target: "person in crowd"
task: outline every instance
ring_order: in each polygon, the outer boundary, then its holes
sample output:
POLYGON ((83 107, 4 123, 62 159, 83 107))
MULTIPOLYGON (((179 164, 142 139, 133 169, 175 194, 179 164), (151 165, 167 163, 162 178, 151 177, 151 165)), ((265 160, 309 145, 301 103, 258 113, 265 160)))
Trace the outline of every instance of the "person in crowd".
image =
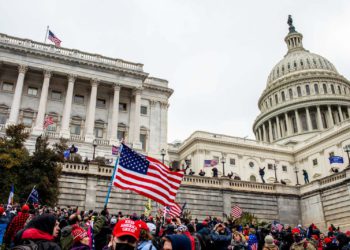
POLYGON ((137 223, 139 227, 140 233, 139 242, 137 248, 137 250, 157 250, 156 246, 154 246, 153 241, 152 243, 153 237, 150 232, 150 230, 146 222, 145 222, 141 220, 139 221, 137 221, 137 223))
POLYGON ((90 240, 87 232, 82 228, 76 224, 75 224, 73 225, 72 226, 72 232, 71 232, 73 239, 73 245, 71 248, 71 250, 90 250, 90 240))
POLYGON ((227 175, 231 180, 233 176, 234 175, 232 171, 227 175))
POLYGON ((61 230, 61 234, 60 243, 62 250, 68 250, 72 247, 74 242, 73 238, 72 233, 73 226, 78 225, 80 224, 81 218, 78 214, 75 213, 70 215, 68 221, 68 225, 62 228, 61 230))
POLYGON ((245 238, 243 234, 242 234, 238 231, 234 231, 233 233, 233 237, 230 246, 229 245, 228 249, 233 250, 247 250, 247 243, 245 238))
POLYGON ((264 240, 265 242, 264 247, 263 245, 263 250, 277 250, 279 249, 277 245, 274 243, 274 239, 271 235, 267 235, 264 240))
POLYGON ((309 183, 309 179, 307 171, 305 169, 301 170, 303 171, 304 180, 305 184, 309 183))
POLYGON ((259 174, 263 183, 265 183, 264 177, 265 173, 265 167, 261 168, 259 166, 259 174))
POLYGON ((220 250, 222 250, 227 249, 231 242, 232 236, 231 231, 226 227, 224 223, 217 223, 214 227, 210 234, 210 236, 215 246, 215 249, 220 250))
POLYGON ((44 214, 38 216, 32 219, 28 224, 25 229, 20 231, 16 237, 20 238, 18 243, 14 249, 18 248, 23 250, 23 247, 19 248, 19 246, 25 246, 30 248, 28 249, 52 250, 61 250, 60 246, 55 242, 55 238, 58 236, 60 228, 59 227, 59 223, 56 218, 53 214, 44 213, 44 214))
POLYGON ((24 228, 24 226, 29 216, 29 206, 25 204, 26 205, 23 205, 21 209, 21 213, 20 213, 16 216, 13 219, 10 223, 8 227, 4 238, 4 242, 9 245, 11 246, 17 233, 19 231, 24 228))
POLYGON ((140 234, 140 229, 139 227, 134 220, 128 219, 121 219, 123 220, 119 220, 113 230, 113 237, 111 240, 111 249, 116 250, 134 250, 136 249, 140 234))
POLYGON ((294 242, 291 247, 290 250, 316 250, 316 249, 313 245, 313 244, 309 242, 305 237, 304 239, 301 235, 301 232, 299 228, 294 228, 292 231, 293 238, 294 242))
POLYGON ((107 208, 101 211, 100 215, 96 217, 96 219, 93 224, 93 229, 94 239, 95 249, 97 250, 101 250, 108 242, 108 234, 109 236, 112 232, 112 231, 110 227, 108 218, 109 214, 107 208))
POLYGON ((162 250, 191 250, 191 244, 190 240, 186 235, 180 234, 176 234, 174 235, 167 235, 162 238, 163 242, 164 242, 162 250))
POLYGON ((199 173, 199 176, 203 176, 201 177, 205 176, 205 171, 204 171, 201 169, 199 173))
POLYGON ((6 231, 6 229, 8 225, 10 222, 10 216, 6 213, 4 208, 1 205, 0 208, 0 246, 1 246, 3 241, 3 237, 6 231))

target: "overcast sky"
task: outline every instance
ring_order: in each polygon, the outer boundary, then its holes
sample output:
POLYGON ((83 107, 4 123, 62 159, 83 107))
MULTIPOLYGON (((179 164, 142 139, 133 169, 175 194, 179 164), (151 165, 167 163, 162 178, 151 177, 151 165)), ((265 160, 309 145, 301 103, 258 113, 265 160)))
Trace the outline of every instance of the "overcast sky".
POLYGON ((0 20, 0 32, 6 34, 40 41, 44 40, 46 26, 50 25, 51 30, 63 41, 61 46, 123 59, 144 64, 144 70, 153 76, 167 79, 171 88, 175 91, 170 100, 168 138, 170 143, 176 139, 185 140, 194 130, 202 130, 236 136, 253 138, 252 127, 255 118, 259 113, 257 102, 266 85, 266 79, 272 68, 287 52, 284 37, 288 34, 287 15, 292 13, 296 30, 302 33, 304 37, 303 43, 305 48, 329 59, 342 75, 350 79, 349 63, 350 55, 350 0, 308 0, 271 1, 201 0, 135 0, 93 1, 83 0, 37 1, 0 0, 1 11, 0 20))

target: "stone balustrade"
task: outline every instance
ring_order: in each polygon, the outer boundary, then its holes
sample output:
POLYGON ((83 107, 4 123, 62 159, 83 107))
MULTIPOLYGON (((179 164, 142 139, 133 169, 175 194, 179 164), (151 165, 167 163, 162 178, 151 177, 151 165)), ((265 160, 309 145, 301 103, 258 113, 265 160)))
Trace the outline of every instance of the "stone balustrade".
POLYGON ((71 134, 70 136, 70 140, 73 141, 80 142, 84 142, 85 139, 84 136, 71 134))
POLYGON ((110 143, 110 141, 105 139, 95 139, 97 144, 100 145, 107 145, 107 147, 110 143))
POLYGON ((73 58, 81 60, 89 61, 125 69, 130 70, 143 72, 143 64, 130 62, 119 59, 112 58, 96 54, 89 53, 80 51, 75 49, 69 49, 60 47, 56 47, 53 45, 38 42, 27 39, 23 39, 6 35, 0 33, 0 44, 11 46, 22 47, 28 49, 39 51, 61 56, 73 58))
POLYGON ((57 139, 61 138, 60 137, 60 134, 58 132, 50 131, 46 131, 45 130, 44 135, 50 138, 57 139))

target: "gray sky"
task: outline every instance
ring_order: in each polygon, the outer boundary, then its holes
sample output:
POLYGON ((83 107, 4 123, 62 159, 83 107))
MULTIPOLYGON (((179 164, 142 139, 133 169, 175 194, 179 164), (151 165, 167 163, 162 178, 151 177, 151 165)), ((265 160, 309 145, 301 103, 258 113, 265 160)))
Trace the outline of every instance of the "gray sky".
POLYGON ((170 100, 169 117, 169 142, 178 139, 183 140, 196 130, 201 130, 238 136, 253 138, 252 125, 255 118, 259 113, 257 102, 259 97, 266 85, 266 79, 272 68, 286 53, 284 38, 288 32, 287 15, 292 13, 296 30, 304 35, 303 43, 305 48, 329 59, 342 74, 349 79, 350 75, 348 62, 350 53, 350 1, 344 0, 291 0, 287 1, 275 0, 238 1, 234 0, 140 0, 91 1, 83 0, 37 1, 0 0, 1 11, 0 20, 0 32, 6 34, 40 41, 44 40, 46 26, 50 25, 51 30, 63 41, 62 46, 132 61, 143 63, 145 71, 156 77, 167 79, 170 85, 175 91, 170 100))

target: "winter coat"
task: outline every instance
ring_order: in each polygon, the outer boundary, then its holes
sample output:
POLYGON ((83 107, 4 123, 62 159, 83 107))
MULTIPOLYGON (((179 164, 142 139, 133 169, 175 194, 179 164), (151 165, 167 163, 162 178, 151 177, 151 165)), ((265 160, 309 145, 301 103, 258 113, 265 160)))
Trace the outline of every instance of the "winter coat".
POLYGON ((171 241, 172 245, 172 249, 175 250, 191 250, 191 243, 188 237, 184 235, 166 235, 168 236, 164 236, 171 241))
POLYGON ((30 240, 34 242, 38 245, 38 250, 61 250, 61 249, 58 244, 54 242, 54 237, 46 232, 40 230, 36 228, 29 228, 25 230, 24 230, 22 234, 21 240, 22 240, 21 244, 25 244, 28 240, 30 240))
POLYGON ((87 245, 83 244, 79 242, 80 243, 73 244, 73 247, 72 245, 71 250, 90 250, 90 247, 87 245))
POLYGON ((71 248, 73 244, 73 236, 71 234, 72 230, 72 226, 70 225, 68 225, 61 230, 61 234, 60 243, 62 250, 67 250, 71 249, 71 248))
POLYGON ((269 244, 269 246, 265 244, 262 249, 263 250, 278 250, 279 249, 278 246, 275 245, 271 246, 269 244))
POLYGON ((144 241, 140 242, 137 248, 137 250, 157 250, 157 248, 153 245, 152 240, 147 240, 149 241, 144 241))
POLYGON ((18 231, 19 231, 22 229, 23 229, 27 219, 28 219, 29 215, 28 213, 20 213, 22 214, 18 215, 15 217, 13 219, 10 223, 8 227, 4 238, 5 240, 5 242, 9 243, 14 240, 14 238, 18 231))
POLYGON ((97 217, 93 224, 93 231, 95 247, 96 250, 102 250, 104 246, 108 244, 108 234, 109 236, 112 232, 112 231, 109 225, 108 220, 105 216, 101 215, 97 217))
POLYGON ((226 250, 230 244, 231 243, 232 235, 229 229, 227 228, 225 228, 225 230, 224 234, 220 234, 217 232, 213 230, 212 231, 210 235, 211 238, 215 245, 215 249, 218 250, 226 250))
POLYGON ((314 244, 312 244, 305 239, 304 239, 299 242, 294 242, 291 247, 290 250, 316 250, 316 248, 312 245, 314 244))
POLYGON ((233 240, 231 243, 231 246, 230 244, 229 249, 234 250, 246 250, 248 249, 247 244, 241 241, 239 242, 233 240))

